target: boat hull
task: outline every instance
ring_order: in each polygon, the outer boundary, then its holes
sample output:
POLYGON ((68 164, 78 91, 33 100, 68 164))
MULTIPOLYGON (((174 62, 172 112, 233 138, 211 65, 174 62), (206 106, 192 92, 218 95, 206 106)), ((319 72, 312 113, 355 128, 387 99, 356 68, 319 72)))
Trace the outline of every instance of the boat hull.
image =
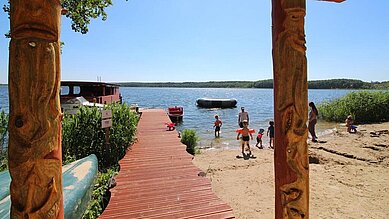
POLYGON ((204 108, 232 108, 236 107, 237 101, 236 99, 227 99, 209 98, 200 98, 196 100, 197 106, 204 108))
POLYGON ((170 107, 167 109, 168 113, 167 113, 169 117, 172 122, 179 122, 183 120, 183 116, 184 110, 182 106, 173 106, 175 107, 170 107))
MULTIPOLYGON (((66 165, 62 167, 63 177, 63 185, 64 207, 65 218, 81 218, 85 211, 89 203, 94 185, 94 181, 97 174, 97 170, 98 164, 96 156, 94 154, 66 165)), ((10 218, 10 209, 11 203, 9 187, 10 185, 11 179, 8 171, 0 172, 0 218, 10 218)))

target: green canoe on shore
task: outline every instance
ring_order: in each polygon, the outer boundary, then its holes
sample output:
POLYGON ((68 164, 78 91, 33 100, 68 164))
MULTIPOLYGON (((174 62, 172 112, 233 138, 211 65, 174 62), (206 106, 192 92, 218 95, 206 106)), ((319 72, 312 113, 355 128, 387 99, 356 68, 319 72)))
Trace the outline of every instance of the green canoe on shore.
MULTIPOLYGON (((89 203, 94 184, 94 180, 97 174, 98 162, 96 156, 93 154, 89 156, 66 165, 62 167, 63 179, 62 185, 63 183, 64 206, 65 218, 73 219, 74 218, 81 218, 89 203)), ((11 179, 8 171, 0 172, 0 219, 6 219, 10 218, 10 207, 11 203, 9 190, 11 179)))

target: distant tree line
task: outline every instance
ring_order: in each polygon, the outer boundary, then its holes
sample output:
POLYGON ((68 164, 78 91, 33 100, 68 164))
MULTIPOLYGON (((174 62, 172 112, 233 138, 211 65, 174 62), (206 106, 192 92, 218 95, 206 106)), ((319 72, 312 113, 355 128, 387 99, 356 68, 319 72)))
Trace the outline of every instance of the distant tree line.
MULTIPOLYGON (((129 82, 117 83, 124 87, 167 87, 190 88, 273 88, 273 79, 265 79, 267 80, 251 81, 220 81, 198 82, 129 82)), ((308 88, 311 89, 389 89, 389 81, 381 82, 365 82, 360 80, 350 79, 331 79, 329 80, 316 80, 308 81, 308 88)))

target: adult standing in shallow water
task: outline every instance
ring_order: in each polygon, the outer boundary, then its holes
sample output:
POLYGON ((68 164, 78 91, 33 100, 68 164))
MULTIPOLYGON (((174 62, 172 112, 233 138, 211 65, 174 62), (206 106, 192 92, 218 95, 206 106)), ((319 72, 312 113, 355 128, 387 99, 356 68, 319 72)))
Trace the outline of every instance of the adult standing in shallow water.
POLYGON ((311 109, 309 113, 309 115, 308 122, 309 120, 308 127, 309 133, 311 134, 313 143, 314 142, 317 142, 317 137, 315 131, 315 126, 317 122, 318 111, 314 103, 312 102, 310 102, 309 105, 310 108, 311 106, 311 109))
POLYGON ((238 124, 240 128, 243 128, 243 121, 247 121, 247 124, 249 124, 249 119, 248 112, 245 112, 245 111, 244 107, 241 107, 241 112, 239 113, 238 120, 238 124))

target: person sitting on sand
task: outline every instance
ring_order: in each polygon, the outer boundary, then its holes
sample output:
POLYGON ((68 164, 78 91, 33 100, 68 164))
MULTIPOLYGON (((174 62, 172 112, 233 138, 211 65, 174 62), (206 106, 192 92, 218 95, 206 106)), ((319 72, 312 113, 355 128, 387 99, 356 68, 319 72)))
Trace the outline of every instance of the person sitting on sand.
POLYGON ((249 128, 248 129, 248 124, 247 120, 243 120, 242 125, 243 123, 243 127, 242 129, 238 131, 237 140, 241 139, 240 138, 240 135, 242 135, 242 144, 241 142, 242 150, 242 154, 245 155, 244 151, 245 145, 246 143, 249 153, 250 156, 251 152, 251 151, 249 143, 251 136, 251 140, 253 139, 252 134, 249 128))
POLYGON ((222 125, 222 121, 220 120, 218 115, 215 115, 215 119, 216 119, 214 123, 215 133, 215 137, 220 137, 220 130, 222 125))
POLYGON ((347 119, 345 121, 347 128, 347 132, 351 133, 355 133, 357 132, 356 128, 358 128, 352 124, 354 124, 354 119, 353 121, 352 115, 348 115, 347 119))
POLYGON ((257 140, 256 147, 257 147, 260 149, 263 149, 262 141, 262 137, 264 132, 264 129, 259 129, 258 134, 256 140, 257 140), (260 146, 258 147, 258 143, 260 146))

